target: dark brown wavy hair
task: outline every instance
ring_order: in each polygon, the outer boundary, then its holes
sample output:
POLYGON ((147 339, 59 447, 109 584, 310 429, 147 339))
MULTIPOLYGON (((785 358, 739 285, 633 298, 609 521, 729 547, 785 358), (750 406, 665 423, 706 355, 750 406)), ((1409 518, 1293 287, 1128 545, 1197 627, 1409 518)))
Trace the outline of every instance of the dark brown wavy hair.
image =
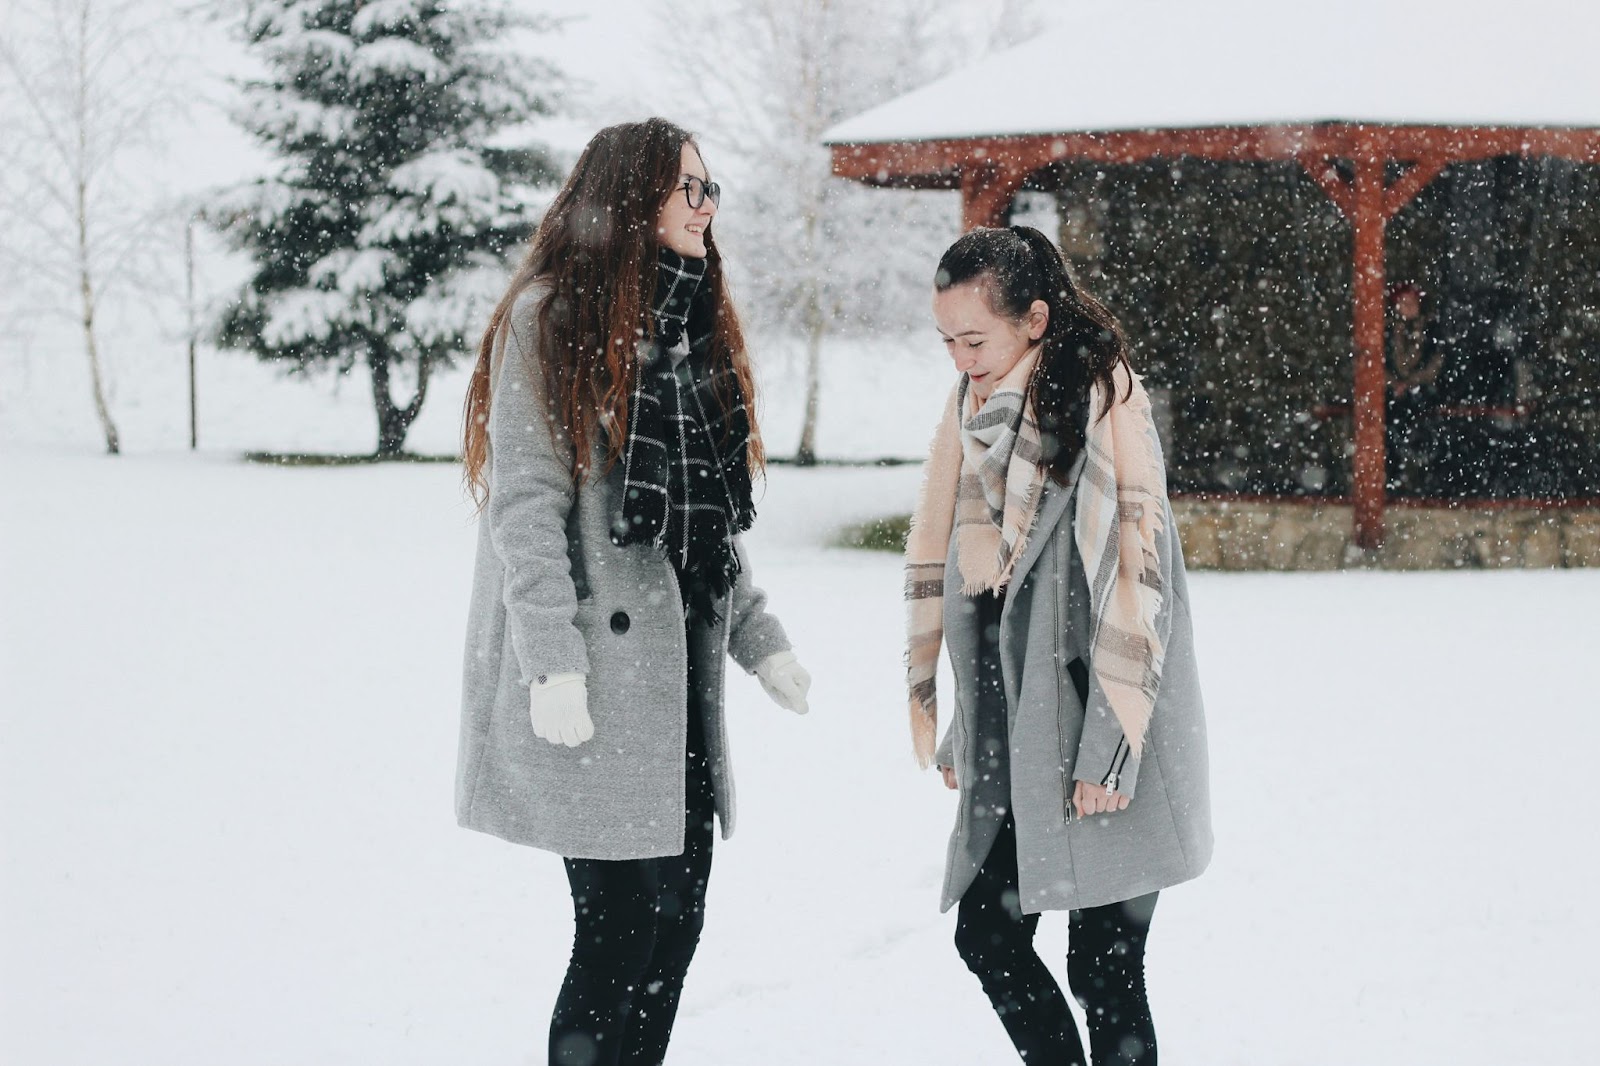
MULTIPOLYGON (((486 462, 493 365, 505 345, 508 322, 518 298, 537 282, 549 285, 548 295, 539 303, 534 322, 539 366, 526 371, 542 374, 553 432, 563 433, 572 447, 574 479, 590 477, 589 461, 597 443, 604 449, 600 473, 608 472, 622 454, 640 341, 655 337, 650 306, 655 294, 658 256, 657 218, 668 197, 679 193, 682 149, 688 145, 700 150, 690 133, 665 119, 607 126, 593 136, 544 216, 518 269, 484 332, 465 401, 463 459, 466 485, 481 509, 487 498, 486 462)), ((710 356, 713 367, 731 368, 750 413, 749 460, 753 476, 764 468, 764 452, 755 417, 755 385, 739 320, 727 288, 711 224, 704 232, 708 266, 702 285, 714 309, 715 323, 710 356)), ((716 396, 726 412, 736 400, 730 387, 716 396)))
POLYGON ((1042 231, 1021 225, 1005 228, 976 228, 961 236, 942 256, 934 279, 937 292, 977 280, 991 312, 1013 323, 1021 323, 1035 300, 1043 300, 1050 308, 1048 324, 1040 342, 1042 349, 1030 386, 1041 435, 1042 461, 1051 478, 1064 485, 1085 442, 1091 382, 1100 384, 1106 397, 1106 409, 1097 415, 1103 418, 1116 399, 1115 368, 1119 364, 1130 369, 1128 342, 1111 312, 1072 280, 1061 253, 1042 231))

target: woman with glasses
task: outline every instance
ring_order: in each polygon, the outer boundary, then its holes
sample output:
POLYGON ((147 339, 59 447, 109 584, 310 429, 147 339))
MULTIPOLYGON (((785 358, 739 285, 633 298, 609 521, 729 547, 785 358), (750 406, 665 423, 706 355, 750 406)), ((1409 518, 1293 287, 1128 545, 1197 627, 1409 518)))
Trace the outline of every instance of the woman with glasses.
POLYGON ((1144 951, 1158 892, 1200 875, 1212 855, 1206 737, 1181 548, 1165 489, 1165 472, 1148 396, 1129 365, 1126 341, 1110 312, 1071 280, 1058 249, 1036 228, 971 230, 945 252, 934 278, 933 317, 957 375, 934 438, 906 548, 910 706, 916 757, 940 767, 946 786, 961 792, 946 868, 943 909, 959 905, 955 941, 1020 1055, 1029 1063, 1127 1066, 1156 1063, 1155 1029, 1145 990, 1144 951), (1087 1056, 1066 999, 1032 944, 1041 911, 1070 911, 1068 982, 1086 1017, 1091 1057, 1087 1056), (956 690, 950 729, 936 750, 935 676, 941 644, 948 648, 956 690))
POLYGON ((730 837, 735 819, 732 771, 722 712, 725 655, 756 674, 779 706, 804 714, 809 679, 751 577, 738 537, 753 522, 752 475, 763 469, 751 367, 711 231, 720 196, 689 133, 662 119, 605 128, 591 140, 547 212, 483 336, 465 407, 465 477, 483 512, 469 619, 456 805, 461 825, 564 856, 576 926, 572 955, 549 1029, 550 1063, 588 1065, 661 1063, 703 922, 716 819, 730 837))

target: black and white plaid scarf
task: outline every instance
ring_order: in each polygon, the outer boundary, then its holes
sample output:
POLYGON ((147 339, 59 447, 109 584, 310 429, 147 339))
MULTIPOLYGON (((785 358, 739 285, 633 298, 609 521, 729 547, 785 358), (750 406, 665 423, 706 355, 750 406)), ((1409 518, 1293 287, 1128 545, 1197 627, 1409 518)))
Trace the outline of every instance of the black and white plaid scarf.
POLYGON ((615 545, 650 543, 660 549, 678 573, 687 618, 712 623, 718 619, 715 603, 727 595, 742 568, 732 538, 749 528, 755 518, 748 460, 749 419, 733 368, 711 366, 710 349, 715 327, 715 310, 702 286, 707 261, 686 258, 663 247, 660 251, 657 288, 652 306, 655 340, 641 346, 624 453, 625 492, 622 511, 611 533, 615 545), (731 393, 735 400, 726 416, 716 397, 719 387, 731 393))

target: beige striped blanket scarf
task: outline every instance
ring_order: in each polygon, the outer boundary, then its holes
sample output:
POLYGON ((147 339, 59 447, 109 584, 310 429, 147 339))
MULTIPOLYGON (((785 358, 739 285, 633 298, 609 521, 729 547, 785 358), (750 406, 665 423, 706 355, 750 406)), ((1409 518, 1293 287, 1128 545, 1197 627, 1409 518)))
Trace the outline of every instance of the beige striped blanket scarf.
MULTIPOLYGON (((1031 354, 999 381, 988 401, 980 406, 969 396, 965 375, 953 389, 932 442, 906 544, 907 661, 913 743, 919 766, 930 765, 937 742, 936 670, 942 645, 945 566, 952 534, 958 537, 957 560, 965 595, 1004 588, 1032 530, 1044 482, 1037 425, 1026 390, 1036 359, 1031 354)), ((1116 393, 1128 395, 1101 418, 1091 418, 1074 513, 1075 537, 1089 582, 1092 628, 1090 666, 1135 755, 1142 750, 1160 680, 1164 648, 1154 626, 1164 595, 1155 538, 1163 532, 1166 494, 1164 466, 1146 392, 1138 376, 1119 366, 1116 393)), ((1091 412, 1104 409, 1104 391, 1097 385, 1090 390, 1091 412)))

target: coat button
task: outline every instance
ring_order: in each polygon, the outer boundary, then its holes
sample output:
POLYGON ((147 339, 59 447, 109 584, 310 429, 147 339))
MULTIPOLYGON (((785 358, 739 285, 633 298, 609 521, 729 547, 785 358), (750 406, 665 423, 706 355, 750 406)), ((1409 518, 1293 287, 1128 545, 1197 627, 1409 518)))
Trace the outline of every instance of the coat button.
POLYGON ((610 619, 610 627, 613 632, 619 635, 627 633, 631 625, 631 621, 627 613, 619 610, 614 613, 610 619))

